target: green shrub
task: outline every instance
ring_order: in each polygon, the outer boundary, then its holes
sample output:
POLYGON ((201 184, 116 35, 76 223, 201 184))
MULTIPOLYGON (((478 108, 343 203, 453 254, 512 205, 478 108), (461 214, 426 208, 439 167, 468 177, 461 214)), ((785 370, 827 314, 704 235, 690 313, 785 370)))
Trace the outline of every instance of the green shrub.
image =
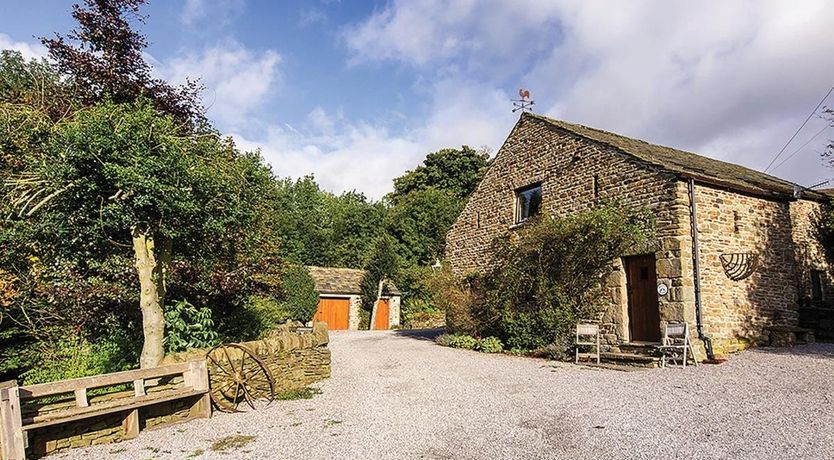
POLYGON ((272 295, 262 294, 250 295, 239 309, 235 310, 227 321, 228 325, 226 332, 230 341, 238 341, 253 340, 261 337, 276 327, 289 321, 298 321, 305 323, 311 320, 317 309, 319 298, 319 293, 316 289, 315 282, 304 266, 291 265, 281 270, 279 275, 272 274, 269 280, 262 280, 275 286, 275 291, 272 295))
POLYGON ((615 204, 604 204, 597 208, 567 217, 538 216, 506 237, 497 238, 493 246, 494 268, 482 277, 463 280, 446 280, 446 286, 457 286, 457 290, 447 287, 446 292, 453 292, 454 299, 447 307, 447 327, 451 332, 482 336, 498 336, 509 348, 531 350, 562 342, 579 319, 594 317, 606 302, 602 278, 610 273, 612 260, 644 246, 653 236, 653 222, 651 214, 615 204))
POLYGON ((453 335, 451 334, 445 333, 440 335, 435 339, 435 343, 441 346, 450 347, 451 347, 451 343, 453 335))
POLYGON ((471 350, 475 349, 478 344, 478 340, 471 336, 463 334, 442 334, 435 339, 435 341, 438 345, 456 348, 471 350))
MULTIPOLYGON (((281 309, 286 317, 275 323, 282 323, 288 320, 299 321, 305 324, 312 319, 317 309, 320 293, 316 290, 315 281, 304 266, 292 265, 287 268, 283 275, 281 283, 281 287, 283 299, 280 303, 281 309)), ((272 320, 278 320, 277 317, 272 320)))
POLYGON ((43 339, 36 342, 29 348, 37 359, 37 365, 26 366, 30 368, 19 376, 23 384, 35 384, 88 376, 130 369, 136 361, 138 351, 131 348, 132 339, 118 332, 112 332, 93 343, 70 329, 53 327, 44 332, 43 339))
POLYGON ((475 349, 477 344, 477 340, 473 337, 468 335, 462 334, 456 334, 451 336, 449 343, 449 347, 471 350, 475 349))
POLYGON ((164 343, 166 352, 173 353, 196 348, 209 348, 218 342, 219 336, 216 332, 211 310, 206 307, 198 308, 184 299, 166 307, 165 316, 165 336, 164 343))
POLYGON ((531 353, 536 357, 559 361, 569 361, 574 359, 573 350, 573 340, 566 336, 561 336, 556 342, 537 349, 531 353))
POLYGON ((498 353, 503 351, 503 345, 501 341, 497 337, 491 336, 478 340, 476 347, 477 350, 486 353, 498 353))

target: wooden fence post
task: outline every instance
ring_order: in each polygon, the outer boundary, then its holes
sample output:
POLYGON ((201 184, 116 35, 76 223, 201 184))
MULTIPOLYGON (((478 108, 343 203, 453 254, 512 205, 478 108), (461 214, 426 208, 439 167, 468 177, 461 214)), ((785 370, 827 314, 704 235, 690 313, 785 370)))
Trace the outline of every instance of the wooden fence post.
POLYGON ((25 435, 22 429, 22 418, 20 408, 19 388, 16 381, 4 382, 0 384, 0 459, 5 460, 25 460, 25 454, 26 440, 25 435))

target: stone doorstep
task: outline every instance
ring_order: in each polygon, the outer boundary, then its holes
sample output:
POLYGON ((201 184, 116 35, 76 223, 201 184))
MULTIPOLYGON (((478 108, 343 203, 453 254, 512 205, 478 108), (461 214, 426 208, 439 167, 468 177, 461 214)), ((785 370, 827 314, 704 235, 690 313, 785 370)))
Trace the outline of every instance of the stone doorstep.
POLYGON ((658 347, 662 344, 651 342, 623 342, 625 343, 620 343, 614 346, 611 351, 614 352, 646 356, 651 357, 659 357, 658 347))
POLYGON ((652 356, 648 356, 640 354, 617 352, 601 352, 600 355, 601 361, 611 364, 640 367, 651 368, 659 367, 660 362, 660 358, 652 356))

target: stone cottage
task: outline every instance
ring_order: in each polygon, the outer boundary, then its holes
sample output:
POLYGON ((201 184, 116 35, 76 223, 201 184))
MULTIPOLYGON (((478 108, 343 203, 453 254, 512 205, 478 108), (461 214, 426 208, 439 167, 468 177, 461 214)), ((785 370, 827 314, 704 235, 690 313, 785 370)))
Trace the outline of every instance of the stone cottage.
MULTIPOLYGON (((318 308, 313 320, 328 323, 328 330, 358 330, 360 323, 361 297, 361 283, 366 271, 357 269, 309 266, 308 270, 315 283, 320 295, 318 308)), ((401 293, 393 283, 385 282, 382 294, 377 305, 377 313, 372 329, 389 329, 400 324, 400 315, 401 293)))
POLYGON ((832 298, 832 277, 821 247, 814 235, 814 218, 827 198, 822 194, 741 166, 575 124, 528 113, 522 115, 448 234, 446 254, 456 274, 488 270, 491 263, 490 246, 494 239, 523 226, 527 218, 545 209, 550 215, 566 215, 587 209, 602 201, 616 199, 650 211, 656 216, 657 238, 649 247, 641 248, 614 261, 612 273, 606 281, 611 297, 611 305, 600 318, 606 344, 615 353, 626 346, 659 342, 665 322, 682 321, 689 323, 699 352, 719 356, 781 337, 796 338, 799 307, 802 302, 832 298))

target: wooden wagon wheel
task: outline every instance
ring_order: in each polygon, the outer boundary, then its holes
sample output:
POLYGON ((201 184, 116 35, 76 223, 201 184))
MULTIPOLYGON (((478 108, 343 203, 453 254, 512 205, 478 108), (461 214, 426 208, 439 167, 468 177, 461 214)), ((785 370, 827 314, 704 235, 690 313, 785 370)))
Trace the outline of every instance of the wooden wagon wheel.
POLYGON ((207 352, 206 357, 210 367, 209 377, 210 383, 210 397, 219 410, 226 412, 239 412, 238 407, 242 401, 255 410, 255 399, 266 399, 270 402, 274 400, 274 380, 272 374, 261 359, 247 347, 236 343, 219 344, 207 352))

